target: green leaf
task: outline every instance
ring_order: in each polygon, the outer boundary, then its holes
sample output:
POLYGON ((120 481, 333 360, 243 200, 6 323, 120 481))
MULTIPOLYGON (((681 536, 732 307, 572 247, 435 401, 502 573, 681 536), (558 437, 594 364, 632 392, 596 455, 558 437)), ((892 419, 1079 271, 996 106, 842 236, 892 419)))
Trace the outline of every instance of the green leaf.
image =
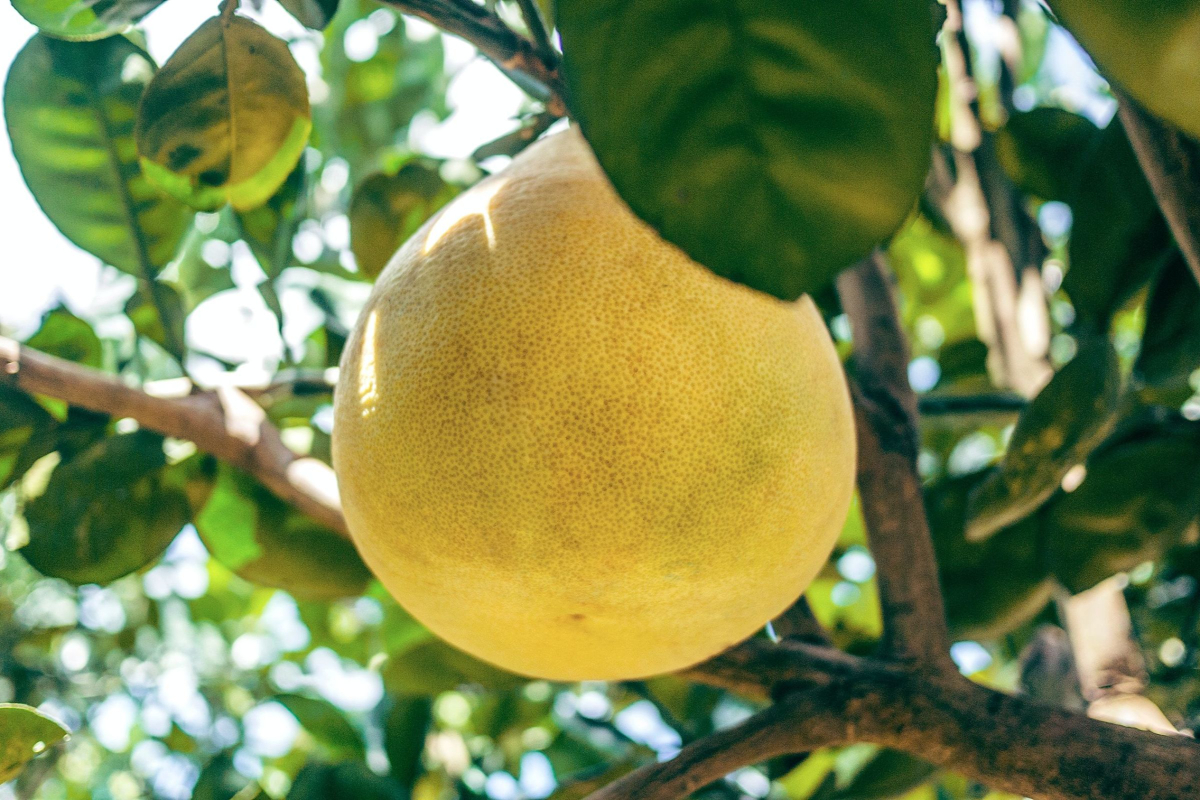
POLYGON ((1193 0, 1052 0, 1051 5, 1065 24, 1094 58, 1104 72, 1154 113, 1195 136, 1200 136, 1200 40, 1200 5, 1193 0))
POLYGON ((5 489, 23 474, 34 461, 53 450, 52 438, 46 434, 54 428, 56 421, 42 406, 23 393, 0 386, 0 490, 5 489))
POLYGON ((184 355, 182 348, 186 313, 180 293, 169 283, 156 280, 146 284, 141 284, 138 291, 127 301, 124 311, 131 321, 137 334, 151 340, 182 362, 184 355))
POLYGON ((142 279, 152 279, 174 255, 190 224, 191 214, 177 201, 161 196, 146 180, 139 167, 133 134, 138 102, 155 69, 150 56, 122 36, 95 42, 63 42, 38 34, 27 43, 14 62, 5 85, 4 104, 6 121, 15 156, 31 192, 49 218, 69 240, 112 266, 142 279))
POLYGON ((1159 277, 1151 293, 1147 306, 1145 329, 1135 371, 1146 383, 1162 388, 1177 389, 1185 399, 1191 388, 1188 384, 1190 374, 1200 366, 1200 286, 1177 251, 1159 277))
POLYGON ((217 473, 216 482, 208 499, 195 518, 195 526, 213 557, 232 570, 236 571, 260 557, 263 551, 255 536, 258 520, 257 506, 254 500, 242 492, 244 483, 232 468, 220 465, 217 473))
POLYGON ((161 5, 164 0, 13 0, 13 6, 24 18, 39 28, 42 32, 58 38, 74 40, 91 40, 100 39, 124 32, 148 13, 161 5))
POLYGON ((303 211, 306 199, 307 173, 303 158, 292 171, 284 183, 266 203, 254 209, 237 213, 236 217, 242 237, 250 247, 268 279, 274 280, 289 264, 292 257, 292 241, 304 216, 303 211))
POLYGON ((1069 201, 1074 217, 1069 246, 1069 267, 1063 281, 1063 288, 1070 297, 1080 320, 1099 330, 1105 329, 1114 313, 1155 275, 1171 253, 1171 236, 1122 127, 1114 122, 1106 128, 1092 158, 1084 169, 1078 189, 1069 201))
POLYGON ((1159 559, 1167 549, 1180 543, 1186 531, 1200 512, 1200 489, 1195 480, 1195 465, 1200 462, 1200 425, 1177 419, 1170 423, 1135 430, 1097 452, 1087 463, 1087 474, 1081 486, 1053 501, 1044 515, 1044 552, 1054 574, 1073 592, 1081 591, 1114 574, 1148 560, 1159 559))
POLYGON ((1070 268, 1062 282, 1082 322, 1096 330, 1104 330, 1114 312, 1153 277, 1170 250, 1170 236, 1122 126, 1115 121, 1103 130, 1081 116, 1056 108, 1041 108, 1012 115, 995 139, 997 156, 1007 173, 1023 191, 1041 199, 1063 201, 1071 206, 1074 220, 1069 245, 1070 268))
POLYGON ((350 205, 351 246, 360 272, 372 279, 376 278, 400 246, 434 213, 457 194, 457 190, 441 178, 435 165, 420 161, 409 161, 394 174, 380 172, 368 176, 355 189, 350 205))
POLYGON ((350 723, 342 712, 327 701, 295 694, 282 694, 272 698, 289 710, 306 730, 336 758, 364 760, 366 756, 366 749, 360 734, 350 723))
POLYGON ((20 552, 33 567, 44 574, 76 584, 107 583, 144 567, 160 556, 190 518, 190 508, 182 484, 182 473, 167 469, 162 436, 141 429, 133 433, 109 436, 59 465, 52 474, 44 492, 26 505, 25 514, 30 530, 30 542, 20 552))
POLYGON ((1082 340, 1077 356, 1055 375, 1019 417, 1000 469, 992 474, 972 491, 968 507, 967 538, 979 541, 1024 518, 1037 509, 1058 489, 1068 471, 1085 460, 1086 456, 1108 435, 1116 412, 1121 386, 1120 370, 1116 354, 1105 335, 1082 340))
POLYGON ((286 44, 249 19, 235 15, 226 21, 217 16, 207 21, 181 45, 146 88, 137 120, 137 148, 147 175, 163 190, 198 209, 215 210, 227 202, 242 211, 265 203, 282 185, 302 155, 312 127, 306 81, 286 44))
POLYGON ((61 723, 29 706, 5 703, 0 705, 0 784, 16 778, 28 762, 51 746, 65 739, 70 733, 61 723))
POLYGON ((89 323, 76 316, 64 307, 59 306, 45 315, 38 330, 25 342, 26 346, 41 352, 94 368, 103 368, 103 345, 89 323))
POLYGON ((322 30, 327 27, 338 10, 339 0, 280 0, 281 5, 300 21, 306 27, 317 30, 322 30))
POLYGON ((283 589, 301 598, 330 599, 363 594, 372 576, 350 542, 292 508, 246 474, 206 457, 198 466, 203 479, 209 483, 209 495, 196 505, 202 509, 197 518, 198 533, 213 557, 245 579, 263 585, 283 589))
POLYGON ((438 639, 429 639, 400 653, 393 653, 383 670, 385 685, 394 693, 408 695, 432 695, 473 684, 494 690, 509 689, 523 684, 525 679, 479 660, 438 639))
POLYGON ((965 534, 967 500, 971 490, 989 475, 991 471, 940 480, 925 490, 925 506, 935 547, 940 578, 950 631, 955 638, 991 638, 1000 636, 1026 622, 1044 608, 1053 591, 1053 583, 1042 560, 1038 542, 1039 526, 1035 517, 1029 517, 982 542, 968 541, 965 534))
POLYGON ((704 0, 560 0, 556 16, 564 47, 564 70, 573 112, 603 167, 633 211, 695 259, 720 275, 786 299, 816 290, 895 231, 913 209, 925 180, 932 144, 937 55, 929 3, 925 0, 863 0, 853 3, 800 3, 782 0, 729 4, 704 0))
POLYGON ((1042 107, 1023 113, 1013 113, 995 136, 996 156, 1013 182, 1025 192, 1039 198, 1071 203, 1075 198, 1086 169, 1094 165, 1093 158, 1103 136, 1102 130, 1085 117, 1059 108, 1042 107))
POLYGON ((287 796, 288 800, 339 800, 343 798, 358 800, 409 800, 408 794, 400 784, 389 777, 374 775, 366 765, 360 762, 347 762, 336 764, 325 764, 317 762, 308 762, 298 773, 287 796))
POLYGON ((421 758, 432 721, 432 700, 425 696, 399 696, 394 698, 384 724, 384 748, 389 760, 391 776, 403 787, 410 790, 422 771, 421 758))

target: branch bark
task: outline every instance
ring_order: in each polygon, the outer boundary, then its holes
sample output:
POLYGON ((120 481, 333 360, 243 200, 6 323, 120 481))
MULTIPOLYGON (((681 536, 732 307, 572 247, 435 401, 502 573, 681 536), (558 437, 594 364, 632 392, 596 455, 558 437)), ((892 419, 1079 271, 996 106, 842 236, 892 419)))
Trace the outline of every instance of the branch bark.
POLYGON ((785 754, 853 742, 865 742, 901 750, 967 776, 991 788, 1041 800, 1184 800, 1200 794, 1200 746, 1192 740, 1127 728, 986 689, 954 674, 940 676, 917 672, 890 672, 865 659, 854 659, 853 669, 828 685, 788 696, 741 724, 686 746, 674 759, 640 768, 591 796, 588 800, 676 800, 739 768, 785 754))
POLYGON ((0 337, 0 383, 29 393, 48 395, 76 406, 119 418, 133 418, 143 427, 171 437, 192 441, 197 447, 253 475, 273 493, 321 523, 348 538, 332 469, 317 459, 300 457, 287 448, 261 408, 242 392, 232 387, 174 397, 156 396, 127 385, 114 376, 27 348, 8 338, 0 337))
POLYGON ((945 217, 965 249, 969 276, 975 290, 972 295, 978 336, 989 348, 988 367, 996 383, 1029 398, 1035 395, 1053 374, 1045 356, 1049 341, 1048 315, 1036 269, 1024 268, 1019 274, 1015 265, 1027 260, 1027 248, 1018 243, 1022 234, 1012 216, 1012 194, 1000 191, 1001 176, 990 152, 991 143, 979 123, 976 99, 977 89, 971 77, 960 2, 946 0, 947 17, 943 28, 944 64, 951 92, 951 138, 954 181, 949 183, 950 166, 941 150, 936 153, 942 163, 935 163, 933 176, 942 178, 946 185, 934 186, 945 217), (996 227, 1010 239, 1007 245, 993 236, 996 227), (988 182, 996 205, 991 207, 984 182, 988 182), (1028 281, 1022 287, 1019 276, 1028 281))
POLYGON ((837 286, 842 305, 850 320, 854 341, 854 395, 859 447, 858 486, 871 549, 877 563, 877 576, 884 619, 883 651, 902 661, 925 664, 934 669, 953 670, 948 654, 949 640, 932 541, 924 511, 921 483, 916 464, 918 451, 916 398, 908 382, 909 351, 891 293, 890 274, 879 252, 838 276, 837 286))
POLYGON ((1126 95, 1118 93, 1120 119, 1160 207, 1193 275, 1200 283, 1200 144, 1155 117, 1126 95))
POLYGON ((473 45, 519 85, 546 104, 547 110, 560 117, 566 115, 565 92, 556 55, 552 48, 542 53, 534 42, 512 30, 492 11, 469 0, 379 0, 384 4, 425 20, 445 31, 461 38, 473 45))

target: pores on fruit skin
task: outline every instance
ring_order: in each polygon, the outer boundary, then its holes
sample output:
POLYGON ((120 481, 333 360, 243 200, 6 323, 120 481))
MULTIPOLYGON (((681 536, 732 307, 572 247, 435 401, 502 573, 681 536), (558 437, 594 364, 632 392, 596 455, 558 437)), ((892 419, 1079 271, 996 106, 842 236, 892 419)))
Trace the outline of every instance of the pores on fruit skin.
POLYGON ((536 142, 503 171, 461 195, 406 243, 383 272, 345 349, 335 407, 333 454, 349 528, 366 562, 405 608, 441 637, 473 655, 522 674, 559 680, 636 678, 685 668, 749 636, 792 603, 820 569, 839 534, 853 492, 855 465, 853 417, 841 366, 819 313, 808 297, 788 304, 716 276, 661 239, 618 199, 579 133, 573 129, 536 142))

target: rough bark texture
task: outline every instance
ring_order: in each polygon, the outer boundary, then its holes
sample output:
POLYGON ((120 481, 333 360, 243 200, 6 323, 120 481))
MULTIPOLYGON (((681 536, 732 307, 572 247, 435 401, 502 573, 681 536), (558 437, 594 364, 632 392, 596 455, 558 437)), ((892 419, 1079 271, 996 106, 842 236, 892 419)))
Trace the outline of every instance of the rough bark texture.
POLYGON ((917 401, 907 379, 908 350, 892 297, 889 274, 880 254, 839 275, 837 286, 842 305, 850 319, 854 341, 854 394, 858 439, 858 480, 862 509, 872 552, 880 566, 877 576, 884 619, 884 652, 901 660, 949 666, 949 642, 932 541, 925 516, 920 478, 916 466, 918 447, 916 416, 917 401))

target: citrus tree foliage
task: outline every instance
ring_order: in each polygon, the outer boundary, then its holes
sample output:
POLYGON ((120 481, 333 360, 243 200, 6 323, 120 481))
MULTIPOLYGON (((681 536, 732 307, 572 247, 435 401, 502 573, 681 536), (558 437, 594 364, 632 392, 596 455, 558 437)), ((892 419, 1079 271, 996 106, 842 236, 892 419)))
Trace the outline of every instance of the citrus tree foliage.
MULTIPOLYGON (((827 4, 561 1, 539 5, 561 34, 567 102, 622 197, 663 235, 718 273, 787 299, 807 290, 818 299, 844 357, 853 343, 829 281, 876 246, 889 253, 914 354, 909 376, 923 398, 921 467, 951 626, 965 671, 1006 690, 1045 684, 1021 654, 1040 624, 1057 621, 1050 599, 1121 573, 1151 674, 1149 694, 1181 728, 1200 721, 1200 554, 1195 530, 1200 506, 1200 293, 1171 238, 1103 88, 1083 104, 1057 68, 1068 47, 1057 20, 1033 0, 1003 4, 1018 25, 1022 59, 999 64, 989 41, 967 41, 992 172, 1031 241, 1049 315, 1053 378, 1028 405, 996 392, 974 306, 966 256, 925 179, 930 163, 947 163, 956 96, 939 60, 938 17, 924 0, 827 4)), ((0 780, 48 798, 528 798, 574 798, 753 711, 751 701, 670 675, 628 684, 554 685, 507 674, 436 640, 388 597, 344 538, 289 506, 250 476, 181 440, 0 385, 0 780)), ((125 296, 115 309, 50 308, 25 345, 154 391, 189 375, 202 383, 243 380, 248 354, 207 352, 189 331, 214 303, 252 286, 282 342, 251 394, 293 450, 328 462, 331 380, 356 309, 397 246, 438 208, 554 122, 535 87, 512 134, 449 162, 420 151, 418 131, 448 115, 445 39, 373 0, 287 0, 219 7, 160 67, 136 25, 159 0, 10 0, 39 30, 16 56, 4 84, 4 114, 15 157, 33 197, 62 234, 122 277, 125 296)), ((1198 15, 1192 2, 1052 2, 1107 76, 1186 131, 1200 131, 1198 15)), ((704 798, 1002 798, 902 753, 859 746, 788 758, 736 773, 699 793, 704 798)), ((865 653, 882 631, 869 544, 855 505, 833 557, 806 596, 839 647, 865 653)), ((521 8, 501 0, 498 19, 522 30, 521 8)), ((5 272, 55 266, 5 263, 5 272)))

